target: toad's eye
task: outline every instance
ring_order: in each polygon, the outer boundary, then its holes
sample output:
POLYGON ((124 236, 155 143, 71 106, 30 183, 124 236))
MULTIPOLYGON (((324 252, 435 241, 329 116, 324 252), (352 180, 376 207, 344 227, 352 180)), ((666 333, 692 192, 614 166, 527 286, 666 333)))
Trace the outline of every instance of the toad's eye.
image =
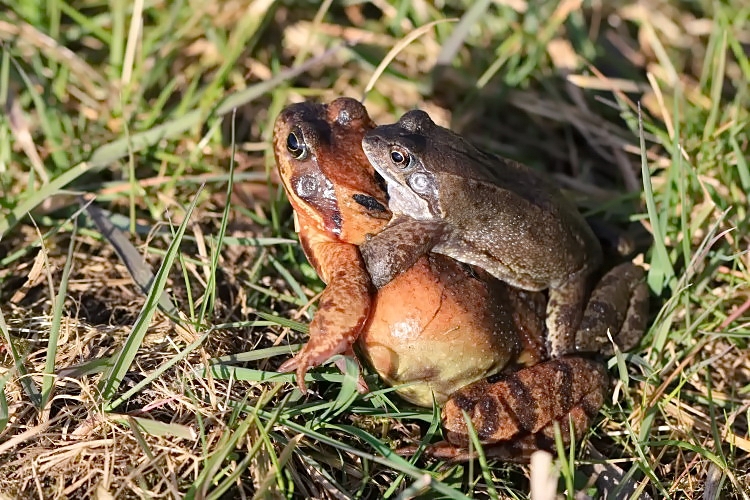
POLYGON ((403 168, 407 168, 410 162, 410 155, 404 151, 400 149, 393 149, 391 152, 391 159, 394 164, 403 168))
POLYGON ((289 133, 286 143, 287 149, 292 155, 295 159, 300 160, 305 159, 307 152, 307 148, 305 143, 301 138, 301 134, 297 133, 293 131, 289 133))

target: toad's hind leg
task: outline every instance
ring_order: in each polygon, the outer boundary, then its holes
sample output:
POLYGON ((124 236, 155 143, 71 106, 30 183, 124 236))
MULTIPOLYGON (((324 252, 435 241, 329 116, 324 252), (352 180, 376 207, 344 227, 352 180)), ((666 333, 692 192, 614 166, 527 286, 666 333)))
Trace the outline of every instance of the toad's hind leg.
POLYGON ((582 357, 563 357, 475 383, 457 392, 444 406, 442 416, 444 432, 447 442, 438 443, 426 451, 431 456, 451 460, 463 460, 470 440, 464 414, 468 414, 474 428, 488 455, 499 457, 529 453, 535 449, 550 449, 554 443, 554 422, 561 423, 564 436, 568 434, 568 421, 572 418, 576 440, 582 436, 603 403, 608 382, 606 371, 602 364, 582 357))
MULTIPOLYGON (((586 396, 580 404, 573 407, 568 414, 560 419, 551 422, 534 434, 524 434, 506 443, 498 443, 484 446, 484 454, 488 458, 510 462, 528 463, 533 452, 540 450, 551 451, 555 450, 555 425, 559 425, 562 443, 567 448, 571 442, 571 426, 573 432, 572 437, 574 441, 579 441, 590 427, 596 412, 591 410, 602 407, 603 399, 600 392, 592 392, 586 396)), ((428 447, 425 453, 430 457, 451 462, 456 462, 472 460, 478 458, 477 452, 442 441, 428 447)), ((404 455, 413 455, 416 451, 416 447, 399 449, 398 453, 404 455)))
POLYGON ((550 287, 545 320, 548 333, 548 353, 552 359, 576 352, 575 338, 575 333, 582 319, 587 291, 588 276, 579 275, 556 287, 550 287))
POLYGON ((598 352, 609 355, 614 351, 606 331, 610 332, 617 347, 622 351, 626 351, 638 344, 646 328, 648 309, 648 290, 644 280, 644 272, 642 268, 631 263, 627 262, 617 266, 604 275, 592 293, 576 335, 576 351, 581 352, 598 352))

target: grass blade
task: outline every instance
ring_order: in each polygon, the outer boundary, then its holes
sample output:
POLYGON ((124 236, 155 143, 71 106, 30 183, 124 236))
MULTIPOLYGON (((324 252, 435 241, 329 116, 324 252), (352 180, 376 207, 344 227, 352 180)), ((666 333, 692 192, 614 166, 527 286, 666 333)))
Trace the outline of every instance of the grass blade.
MULTIPOLYGON (((41 401, 41 395, 38 389, 33 383, 25 364, 25 356, 21 356, 18 351, 15 344, 12 339, 1 308, 0 309, 0 330, 6 343, 7 348, 11 355, 14 363, 14 368, 18 371, 21 386, 29 399, 33 404, 38 406, 41 401)), ((12 369, 7 372, 12 373, 12 369)))
POLYGON ((219 233, 215 240, 212 240, 212 255, 211 264, 208 281, 198 317, 198 322, 203 322, 207 314, 212 314, 216 295, 216 278, 221 252, 223 247, 229 221, 230 212, 234 182, 234 170, 235 164, 234 159, 236 152, 235 125, 236 121, 236 110, 233 110, 232 117, 232 125, 231 140, 232 146, 229 169, 229 173, 226 192, 226 199, 219 229, 219 233))
MULTIPOLYGON (((124 264, 137 286, 144 292, 147 296, 154 282, 154 276, 141 255, 124 232, 117 228, 108 217, 108 213, 101 209, 91 201, 86 201, 82 196, 79 201, 104 238, 111 244, 120 260, 124 264)), ((164 312, 173 317, 177 317, 177 308, 166 293, 162 291, 158 300, 159 306, 164 312)))
POLYGON ((183 221, 170 244, 163 262, 158 271, 145 303, 123 347, 113 358, 113 363, 110 369, 105 372, 99 388, 100 396, 105 403, 109 402, 113 397, 134 359, 147 331, 158 305, 160 297, 166 285, 170 270, 177 255, 182 238, 189 223, 191 215, 197 203, 202 191, 202 186, 195 195, 191 204, 188 208, 183 221))
POLYGON ((42 381, 40 408, 44 410, 51 397, 55 379, 55 363, 57 352, 60 333, 62 315, 68 288, 68 283, 74 258, 74 250, 76 242, 77 224, 74 220, 73 229, 70 236, 70 242, 64 268, 62 273, 61 280, 55 300, 46 354, 44 373, 42 381))
POLYGON ((660 216, 655 203, 647 157, 646 152, 645 141, 643 129, 643 122, 640 105, 638 106, 638 121, 640 134, 641 163, 642 175, 644 190, 644 196, 646 201, 647 209, 653 232, 654 240, 654 255, 652 265, 648 274, 648 283, 651 288, 656 294, 660 294, 666 282, 670 280, 674 275, 674 270, 672 266, 666 249, 664 236, 661 230, 660 216))
POLYGON ((182 351, 174 356, 168 361, 161 365, 155 370, 115 400, 109 403, 104 406, 105 411, 111 411, 150 384, 179 362, 183 360, 203 343, 208 336, 207 332, 182 351))
MULTIPOLYGON (((173 138, 205 121, 205 113, 200 110, 193 110, 179 118, 125 138, 119 139, 98 148, 94 151, 88 161, 80 163, 43 186, 32 196, 12 209, 6 217, 0 218, 0 242, 6 233, 16 225, 25 215, 36 207, 43 201, 59 193, 61 189, 92 169, 102 168, 120 159, 128 154, 132 154, 153 146, 163 140, 173 138)), ((278 85, 307 71, 337 51, 342 47, 338 46, 318 57, 312 58, 299 66, 282 71, 273 77, 227 97, 215 110, 216 116, 223 116, 237 107, 244 105, 272 90, 278 85)))

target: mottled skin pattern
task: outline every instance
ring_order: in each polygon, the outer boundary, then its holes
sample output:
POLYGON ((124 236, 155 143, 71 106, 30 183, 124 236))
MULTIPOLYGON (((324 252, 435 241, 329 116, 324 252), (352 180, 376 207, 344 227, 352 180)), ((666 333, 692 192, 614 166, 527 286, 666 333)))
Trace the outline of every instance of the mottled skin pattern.
POLYGON ((602 278, 592 292, 576 335, 576 350, 580 352, 598 352, 610 356, 613 352, 612 345, 607 336, 607 325, 620 325, 619 332, 614 337, 615 343, 621 351, 627 351, 635 347, 641 339, 647 321, 648 309, 648 292, 644 280, 643 268, 625 262, 614 268, 602 278))
POLYGON ((391 248, 405 231, 424 235, 411 250, 402 243, 386 262, 377 261, 377 266, 369 269, 374 285, 381 286, 411 264, 421 252, 430 250, 482 268, 511 285, 532 291, 549 289, 546 324, 549 332, 549 350, 554 357, 569 353, 584 308, 589 277, 601 264, 602 254, 599 242, 575 206, 564 197, 558 188, 539 173, 523 165, 478 150, 458 135, 447 129, 436 125, 424 111, 415 110, 405 113, 396 124, 378 126, 367 133, 363 141, 363 148, 373 166, 386 180, 390 197, 389 207, 396 217, 392 226, 372 238, 362 250, 366 258, 369 253, 381 254, 381 248, 391 248))
MULTIPOLYGON (((574 356, 548 361, 544 337, 544 295, 515 289, 485 273, 438 254, 420 255, 413 264, 376 292, 371 286, 357 247, 368 233, 378 233, 389 221, 384 191, 359 145, 363 134, 373 125, 362 106, 352 99, 338 99, 328 105, 304 103, 287 107, 275 122, 274 146, 279 172, 297 216, 301 243, 311 263, 328 285, 310 328, 310 341, 299 354, 282 365, 282 370, 296 370, 302 391, 305 371, 338 353, 352 354, 352 346, 357 339, 363 354, 385 380, 394 385, 408 383, 398 394, 417 404, 430 406, 434 398, 444 405, 442 418, 447 441, 429 448, 427 452, 442 459, 468 459, 466 426, 461 409, 468 412, 489 455, 512 459, 524 458, 530 450, 551 447, 555 420, 566 429, 571 418, 577 439, 583 434, 602 403, 607 385, 606 371, 598 362, 574 356), (509 373, 507 367, 521 368, 509 373)), ((583 323, 599 336, 602 328, 617 332, 624 321, 627 330, 639 331, 638 321, 645 321, 644 314, 629 323, 630 313, 621 314, 606 308, 608 294, 625 297, 614 308, 633 306, 627 299, 642 280, 642 271, 629 264, 602 279, 606 287, 593 299, 583 323), (604 325, 596 320, 600 312, 604 325)), ((405 231, 392 247, 379 254, 370 250, 368 266, 401 254, 396 247, 433 236, 405 231)), ((601 341, 586 344, 599 350, 601 341)), ((583 344, 588 330, 579 333, 583 344)))

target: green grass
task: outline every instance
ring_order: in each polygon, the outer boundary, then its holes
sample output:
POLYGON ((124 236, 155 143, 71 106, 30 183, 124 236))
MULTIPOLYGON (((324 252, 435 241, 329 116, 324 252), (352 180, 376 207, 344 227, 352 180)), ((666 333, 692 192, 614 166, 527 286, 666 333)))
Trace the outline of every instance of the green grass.
POLYGON ((528 467, 486 460, 456 466, 400 457, 392 450, 440 434, 436 411, 409 407, 368 372, 369 395, 357 395, 353 365, 342 375, 329 364, 307 375, 313 394, 303 397, 294 388, 292 375, 274 371, 303 342, 317 295, 323 288, 296 242, 290 210, 275 173, 269 142, 274 118, 286 104, 304 99, 329 100, 341 95, 360 97, 390 50, 418 28, 443 19, 397 52, 369 91, 365 103, 377 122, 392 122, 404 111, 418 106, 483 147, 549 172, 584 210, 633 233, 639 246, 635 259, 647 268, 653 315, 640 348, 610 361, 610 372, 619 382, 586 441, 556 461, 558 493, 661 498, 747 498, 750 490, 750 392, 748 230, 750 123, 750 9, 742 3, 652 1, 623 6, 618 2, 454 2, 440 10, 431 2, 336 3, 252 1, 147 4, 141 13, 133 2, 9 2, 0 14, 0 97, 6 111, 0 120, 0 489, 10 497, 81 498, 103 492, 119 497, 218 497, 527 498, 528 467), (593 480, 601 470, 620 478, 615 485, 593 480))

